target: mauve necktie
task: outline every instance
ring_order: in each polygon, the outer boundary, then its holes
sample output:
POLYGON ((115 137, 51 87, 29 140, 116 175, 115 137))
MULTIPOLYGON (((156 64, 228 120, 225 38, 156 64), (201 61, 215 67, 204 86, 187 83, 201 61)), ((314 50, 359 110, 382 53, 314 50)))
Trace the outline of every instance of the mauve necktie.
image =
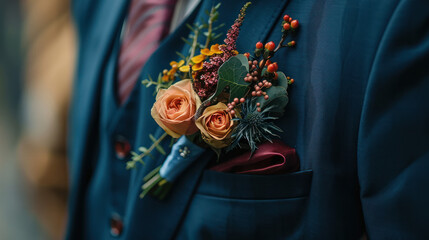
POLYGON ((117 91, 119 103, 123 104, 131 92, 139 76, 141 69, 152 53, 155 51, 163 37, 167 36, 175 5, 177 0, 131 0, 126 28, 121 47, 118 62, 117 91))

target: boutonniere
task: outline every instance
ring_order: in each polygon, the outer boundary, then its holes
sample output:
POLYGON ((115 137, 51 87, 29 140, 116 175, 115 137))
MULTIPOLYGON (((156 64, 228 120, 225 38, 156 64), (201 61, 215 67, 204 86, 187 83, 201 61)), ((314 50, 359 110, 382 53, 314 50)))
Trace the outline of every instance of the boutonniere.
POLYGON ((251 158, 259 143, 271 142, 282 130, 272 122, 281 117, 288 102, 288 86, 295 81, 279 70, 274 56, 280 49, 295 47, 295 41, 285 41, 297 29, 300 22, 285 14, 281 22, 282 37, 277 45, 272 41, 266 43, 256 42, 253 54, 247 53, 240 54, 236 48, 236 41, 250 1, 241 8, 237 19, 228 31, 223 45, 213 44, 222 34, 214 33, 223 25, 217 25, 219 4, 207 12, 207 21, 201 24, 188 25, 192 33, 188 39, 182 39, 191 46, 187 55, 178 54, 180 59, 170 62, 171 68, 160 73, 156 81, 151 78, 141 81, 146 87, 155 86, 156 100, 151 110, 152 117, 165 132, 157 139, 152 135, 148 135, 154 143, 149 147, 139 147, 139 153, 133 152, 132 160, 127 163, 127 168, 133 168, 139 163, 155 149, 165 155, 167 151, 159 144, 169 138, 173 140, 172 149, 163 164, 148 174, 144 179, 141 197, 149 193, 161 199, 167 195, 173 183, 181 173, 208 149, 213 150, 219 158, 225 153, 241 149, 249 149, 251 158))

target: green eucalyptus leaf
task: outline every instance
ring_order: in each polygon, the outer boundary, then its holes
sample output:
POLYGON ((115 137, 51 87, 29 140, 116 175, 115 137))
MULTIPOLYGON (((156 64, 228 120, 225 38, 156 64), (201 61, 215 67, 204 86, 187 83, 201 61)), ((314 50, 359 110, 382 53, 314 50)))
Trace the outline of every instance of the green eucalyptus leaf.
POLYGON ((249 66, 248 62, 247 57, 242 54, 240 54, 232 57, 224 63, 221 66, 218 71, 219 78, 216 91, 211 98, 213 98, 221 94, 223 90, 227 87, 229 87, 229 91, 230 95, 229 97, 229 101, 232 102, 234 98, 241 98, 245 96, 248 90, 249 83, 245 82, 244 79, 249 71, 249 66))
POLYGON ((284 114, 284 109, 286 106, 288 102, 288 95, 285 87, 280 86, 273 86, 266 90, 266 92, 269 96, 269 97, 266 101, 262 95, 255 100, 261 104, 260 108, 262 109, 262 110, 268 107, 270 107, 269 111, 270 115, 279 117, 284 114))
POLYGON ((288 81, 284 73, 279 71, 277 72, 278 76, 278 80, 277 78, 278 84, 276 85, 284 87, 287 91, 288 85, 288 81))

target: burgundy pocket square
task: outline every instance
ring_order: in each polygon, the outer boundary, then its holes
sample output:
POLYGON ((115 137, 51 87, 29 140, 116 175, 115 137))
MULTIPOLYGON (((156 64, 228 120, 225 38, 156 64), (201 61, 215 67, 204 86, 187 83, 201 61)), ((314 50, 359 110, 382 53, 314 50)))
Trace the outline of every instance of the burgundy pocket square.
POLYGON ((261 175, 276 174, 282 174, 297 171, 299 168, 299 161, 295 149, 285 144, 278 140, 276 140, 272 143, 268 142, 261 144, 249 160, 250 151, 242 154, 212 167, 209 169, 216 171, 243 174, 257 174, 261 175))

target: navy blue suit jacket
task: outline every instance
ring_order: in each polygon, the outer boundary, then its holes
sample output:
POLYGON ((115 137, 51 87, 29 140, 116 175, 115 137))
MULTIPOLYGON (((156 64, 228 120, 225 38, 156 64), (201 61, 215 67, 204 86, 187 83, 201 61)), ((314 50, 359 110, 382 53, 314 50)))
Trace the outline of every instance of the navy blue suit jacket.
MULTIPOLYGON (((283 130, 282 141, 297 149, 302 169, 294 174, 259 176, 221 173, 205 170, 206 160, 197 161, 175 184, 170 196, 162 202, 151 197, 139 198, 143 176, 162 162, 163 156, 155 154, 155 160, 148 158, 146 165, 130 172, 129 190, 126 198, 123 239, 359 239, 365 231, 370 239, 429 239, 429 173, 429 5, 423 1, 411 0, 292 0, 262 1, 256 0, 249 8, 237 43, 239 52, 252 51, 257 41, 277 41, 280 37, 280 21, 285 12, 300 21, 300 30, 296 37, 297 49, 281 51, 275 56, 280 68, 296 80, 289 92, 290 100, 284 117, 277 122, 283 130)), ((71 185, 69 218, 67 239, 80 239, 85 229, 108 223, 104 218, 90 226, 82 225, 82 207, 91 173, 90 162, 91 144, 98 136, 94 131, 98 116, 96 110, 99 106, 100 78, 127 9, 126 0, 74 0, 73 10, 79 37, 79 53, 70 123, 70 175, 71 185)), ((149 75, 155 76, 175 58, 174 52, 186 49, 180 38, 190 32, 182 25, 167 37, 142 69, 141 80, 149 75)), ((136 139, 133 148, 150 145, 148 134, 160 135, 162 131, 149 115, 153 100, 152 90, 139 85, 141 91, 137 114, 136 139)), ((232 24, 244 1, 222 1, 220 20, 226 23, 225 31, 232 24)), ((214 1, 203 1, 186 21, 193 22, 203 15, 203 10, 211 7, 214 1)), ((101 202, 105 196, 99 196, 101 202)))

